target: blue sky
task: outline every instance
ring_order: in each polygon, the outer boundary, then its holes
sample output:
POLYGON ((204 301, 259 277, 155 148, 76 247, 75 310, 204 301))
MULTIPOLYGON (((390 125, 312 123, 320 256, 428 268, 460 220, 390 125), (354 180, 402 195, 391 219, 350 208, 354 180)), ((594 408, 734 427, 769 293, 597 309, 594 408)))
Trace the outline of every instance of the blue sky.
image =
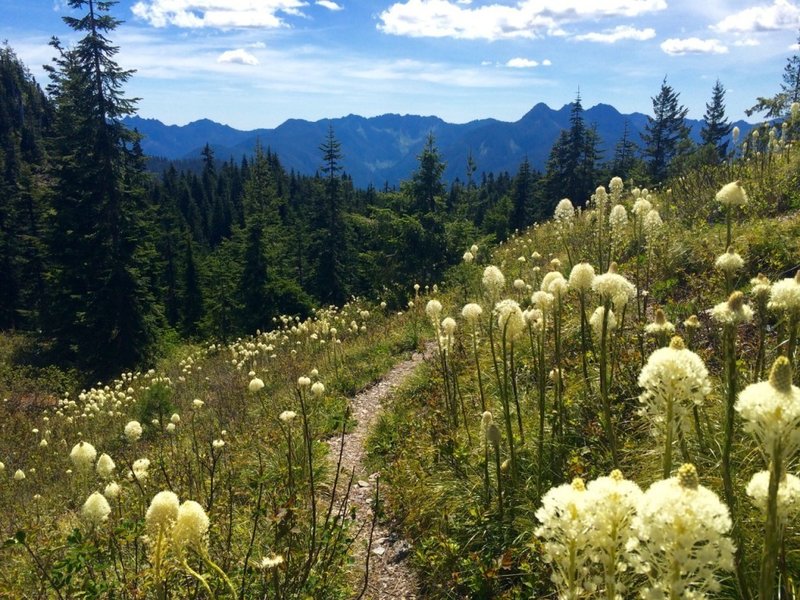
MULTIPOLYGON (((625 112, 651 112, 653 97, 665 75, 693 118, 701 118, 717 77, 729 91, 726 98, 729 116, 737 120, 758 96, 776 93, 787 57, 795 53, 800 23, 800 0, 296 0, 121 0, 111 13, 126 22, 113 33, 121 66, 138 70, 129 84, 128 95, 140 97, 139 114, 177 125, 205 117, 242 129, 277 126, 290 117, 314 120, 351 114, 371 116, 387 113, 435 115, 456 123, 489 117, 514 122, 539 101, 556 108, 573 100, 579 88, 585 108, 604 101, 625 112)), ((41 83, 47 82, 41 66, 53 56, 47 40, 54 34, 67 43, 75 38, 59 17, 72 13, 63 0, 0 0, 0 39, 6 39, 41 83)))

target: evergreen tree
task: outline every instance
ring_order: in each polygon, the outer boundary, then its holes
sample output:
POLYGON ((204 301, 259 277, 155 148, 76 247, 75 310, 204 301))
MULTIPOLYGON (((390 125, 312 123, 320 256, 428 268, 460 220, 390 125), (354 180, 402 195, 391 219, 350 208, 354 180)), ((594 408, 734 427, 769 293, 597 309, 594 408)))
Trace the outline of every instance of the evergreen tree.
MULTIPOLYGON (((800 102, 800 51, 787 59, 782 77, 781 90, 771 98, 763 97, 758 97, 756 104, 745 111, 748 116, 758 113, 765 113, 766 119, 777 118, 784 118, 788 116, 791 105, 795 102, 800 102)), ((800 50, 800 32, 798 32, 797 45, 800 50)))
POLYGON ((203 305, 203 298, 198 267, 194 255, 194 245, 191 237, 187 232, 185 243, 185 254, 183 278, 183 325, 184 333, 189 336, 196 336, 199 332, 199 326, 203 317, 204 310, 203 305))
POLYGON ((81 18, 63 17, 73 30, 86 34, 72 49, 65 49, 56 38, 51 43, 59 54, 48 68, 51 79, 49 90, 56 106, 55 138, 53 145, 55 188, 50 244, 53 263, 50 273, 50 296, 47 329, 62 353, 98 373, 108 374, 111 370, 143 361, 156 338, 161 316, 145 273, 149 271, 142 241, 146 238, 143 220, 144 213, 143 160, 134 147, 134 135, 121 124, 121 119, 134 113, 135 99, 125 98, 122 88, 133 72, 121 70, 113 59, 118 50, 106 36, 120 23, 107 12, 116 3, 91 0, 67 0, 70 8, 87 10, 81 18))
POLYGON ((439 204, 446 191, 442 178, 445 168, 435 144, 435 139, 433 133, 429 132, 424 148, 418 157, 419 167, 413 174, 410 183, 410 193, 413 199, 415 212, 421 214, 437 212, 439 204))
POLYGON ((534 194, 534 178, 527 155, 521 164, 518 172, 514 180, 511 196, 512 211, 509 225, 511 230, 521 230, 526 227, 531 223, 531 218, 534 194))
POLYGON ((726 91, 722 84, 717 80, 712 90, 712 97, 709 103, 706 104, 706 111, 704 115, 704 124, 700 133, 702 144, 715 148, 721 161, 727 157, 727 149, 729 141, 726 139, 731 132, 733 127, 726 118, 725 113, 725 109, 724 98, 726 91))
POLYGON ((679 103, 679 94, 668 84, 665 76, 658 95, 652 98, 654 117, 649 117, 642 139, 645 145, 644 154, 647 159, 648 172, 652 182, 657 183, 662 182, 666 179, 670 162, 681 153, 688 150, 689 138, 689 130, 684 121, 689 110, 679 103))
POLYGON ((622 136, 616 145, 614 155, 611 166, 611 175, 620 177, 627 181, 630 177, 636 166, 639 161, 637 157, 639 150, 638 145, 631 139, 630 132, 630 123, 626 118, 624 125, 622 136))

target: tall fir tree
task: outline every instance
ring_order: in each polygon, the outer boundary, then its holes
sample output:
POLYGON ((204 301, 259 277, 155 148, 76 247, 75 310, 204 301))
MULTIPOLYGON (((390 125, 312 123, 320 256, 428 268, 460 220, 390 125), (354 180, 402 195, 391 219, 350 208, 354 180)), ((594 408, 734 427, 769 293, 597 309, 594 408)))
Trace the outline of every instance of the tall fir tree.
POLYGON ((86 11, 80 18, 64 17, 66 24, 84 36, 73 48, 65 49, 55 37, 52 43, 58 54, 48 69, 51 80, 48 90, 56 106, 55 136, 52 150, 55 181, 55 190, 49 243, 51 256, 49 312, 45 328, 63 355, 97 374, 142 362, 156 341, 161 316, 146 275, 149 270, 141 242, 146 238, 142 157, 135 150, 135 136, 121 124, 121 119, 135 113, 135 100, 124 96, 123 87, 133 73, 120 68, 114 60, 118 50, 106 37, 120 22, 108 13, 115 2, 88 0, 68 0, 69 8, 86 11))
POLYGON ((627 118, 624 123, 622 136, 615 146, 614 156, 611 165, 611 175, 623 178, 627 182, 639 161, 637 157, 639 150, 638 145, 631 139, 630 124, 627 118))
POLYGON ((799 30, 796 47, 798 52, 789 57, 785 66, 779 92, 771 97, 758 97, 755 104, 744 112, 749 116, 758 113, 764 113, 767 119, 787 117, 792 104, 800 101, 800 32, 799 30))
POLYGON ((523 160, 514 181, 511 194, 512 212, 511 211, 510 230, 522 229, 528 226, 531 222, 534 199, 534 177, 527 155, 523 160))
POLYGON ((704 115, 704 124, 700 133, 702 144, 714 148, 719 156, 720 160, 724 160, 727 156, 727 150, 729 142, 728 137, 732 130, 733 126, 726 117, 724 99, 726 91, 721 82, 717 80, 712 90, 712 96, 710 102, 706 104, 706 111, 704 115))
POLYGON ((652 98, 653 110, 653 116, 649 117, 642 138, 644 145, 644 154, 647 160, 648 173, 653 183, 661 183, 666 179, 670 163, 675 157, 689 150, 689 130, 685 122, 688 109, 679 104, 679 94, 668 84, 665 76, 663 80, 658 94, 652 98))

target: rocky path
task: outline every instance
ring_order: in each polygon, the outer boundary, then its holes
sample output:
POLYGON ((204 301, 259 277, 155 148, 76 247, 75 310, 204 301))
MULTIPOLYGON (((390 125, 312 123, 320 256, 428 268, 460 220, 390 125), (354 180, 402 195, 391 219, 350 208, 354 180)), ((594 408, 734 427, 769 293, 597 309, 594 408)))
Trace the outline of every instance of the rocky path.
MULTIPOLYGON (((354 544, 354 551, 358 556, 355 564, 363 565, 356 591, 361 593, 364 577, 363 567, 366 563, 366 552, 373 520, 372 502, 374 497, 377 474, 366 472, 366 441, 381 411, 381 403, 412 374, 414 370, 425 358, 422 353, 414 353, 411 358, 399 363, 378 382, 349 400, 352 413, 358 424, 343 437, 344 449, 342 455, 342 476, 347 477, 354 471, 355 478, 350 500, 352 505, 356 508, 358 536, 354 544)), ((417 598, 417 584, 407 560, 411 546, 383 523, 377 521, 373 533, 366 590, 362 599, 402 599, 411 600, 417 598)), ((338 437, 328 440, 331 448, 330 456, 335 460, 339 454, 343 438, 338 437)))

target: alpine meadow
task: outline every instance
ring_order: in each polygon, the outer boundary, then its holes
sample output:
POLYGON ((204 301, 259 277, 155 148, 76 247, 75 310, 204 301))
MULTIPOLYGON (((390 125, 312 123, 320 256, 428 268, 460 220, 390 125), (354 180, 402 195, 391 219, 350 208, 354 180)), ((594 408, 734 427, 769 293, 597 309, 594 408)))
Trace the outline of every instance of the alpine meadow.
MULTIPOLYGON (((7 41, 0 51, 0 599, 318 599, 800 600, 800 45, 790 48, 774 83, 743 112, 757 124, 729 119, 723 80, 714 81, 702 120, 693 125, 671 77, 660 77, 640 132, 628 118, 612 140, 604 139, 576 93, 542 165, 522 155, 514 172, 482 170, 488 147, 446 134, 463 162, 454 178, 434 127, 402 144, 418 143, 413 167, 399 184, 358 185, 348 171, 347 140, 330 119, 306 153, 316 156, 313 173, 287 167, 276 149, 257 141, 251 150, 230 156, 210 139, 189 159, 148 155, 144 135, 129 126, 142 100, 128 93, 136 74, 119 60, 120 6, 108 0, 64 0, 63 40, 53 36, 43 88, 7 41)), ((337 2, 285 2, 287 12, 310 6, 341 10, 337 2)), ((517 150, 513 138, 497 145, 517 150)))

